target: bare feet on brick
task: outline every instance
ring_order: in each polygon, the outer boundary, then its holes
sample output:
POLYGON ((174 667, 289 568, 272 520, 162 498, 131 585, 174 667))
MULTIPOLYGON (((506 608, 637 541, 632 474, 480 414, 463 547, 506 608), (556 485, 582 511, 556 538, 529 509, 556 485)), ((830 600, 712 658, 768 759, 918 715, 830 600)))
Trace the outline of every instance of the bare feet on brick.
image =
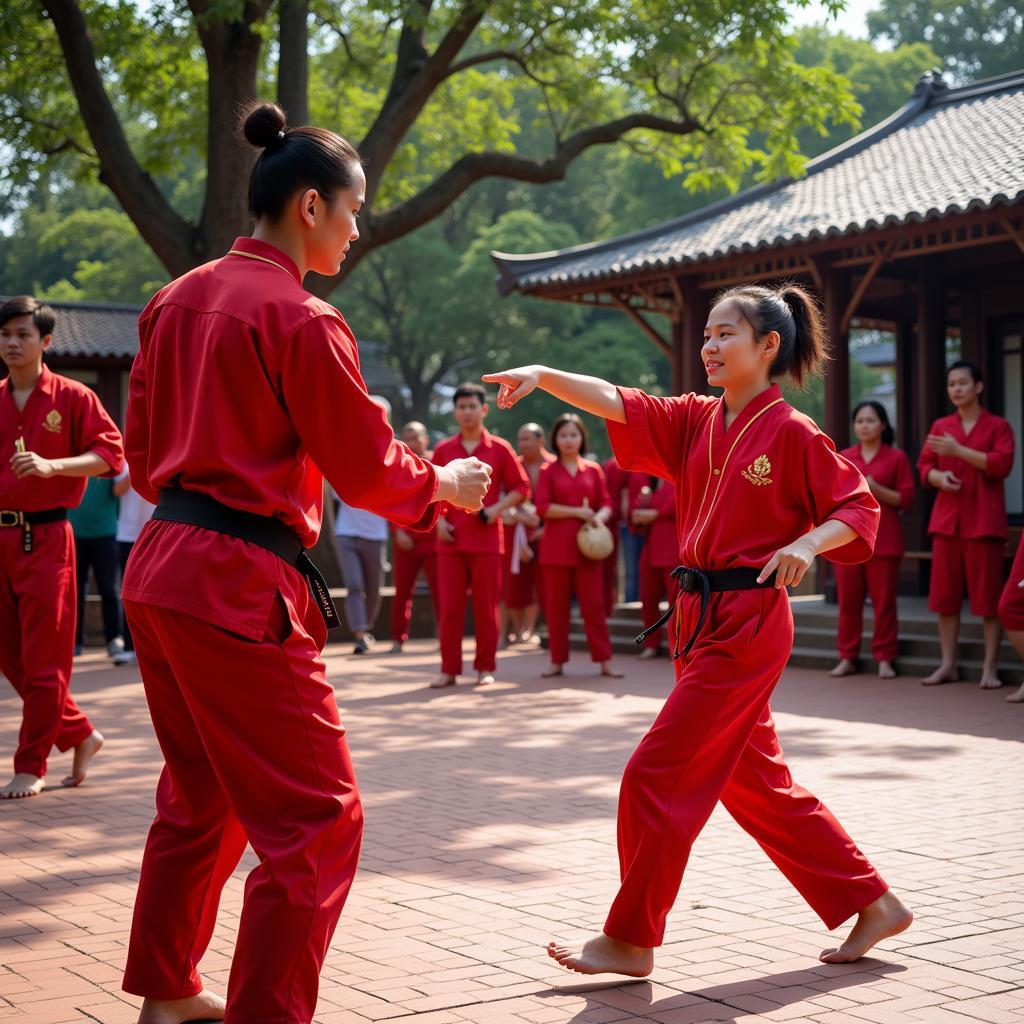
POLYGON ((478 686, 490 685, 495 683, 495 676, 490 672, 482 671, 478 673, 475 685, 478 686))
POLYGON ((549 667, 541 673, 541 678, 550 678, 564 675, 564 670, 562 665, 552 663, 549 667))
POLYGON ((824 950, 819 958, 822 962, 835 964, 852 962, 860 958, 879 942, 900 933, 909 928, 913 921, 913 913, 890 890, 860 913, 846 941, 840 947, 824 950))
POLYGON ((940 665, 933 673, 921 680, 922 685, 927 686, 959 681, 959 675, 955 665, 940 665))
POLYGON ((996 689, 1001 688, 1003 684, 995 670, 984 670, 979 683, 980 688, 985 689, 996 689))
POLYGON ((548 955, 568 970, 587 975, 613 973, 640 978, 648 976, 653 971, 655 950, 626 943, 602 934, 585 943, 580 950, 550 942, 547 948, 548 955))
POLYGON ((226 1004, 224 998, 204 989, 198 995, 183 999, 168 1001, 145 999, 141 1009, 137 1024, 185 1024, 192 1021, 224 1020, 226 1004))
POLYGON ((841 677, 856 674, 857 670, 857 666, 856 662, 850 659, 842 659, 829 673, 831 677, 841 677))
POLYGON ((0 799, 21 799, 38 795, 45 789, 45 779, 29 773, 17 773, 6 786, 0 789, 0 799))
POLYGON ((615 678, 623 678, 624 674, 616 669, 611 661, 608 661, 600 663, 600 675, 604 677, 615 678))
POLYGON ((456 685, 456 677, 453 675, 444 674, 442 673, 430 684, 430 688, 438 689, 456 685))
POLYGON ((1013 693, 1006 696, 1006 701, 1013 703, 1024 703, 1024 684, 1022 684, 1019 689, 1013 693))
POLYGON ((877 667, 878 678, 887 679, 897 678, 898 674, 895 667, 891 661, 879 661, 877 667))
POLYGON ((86 777, 88 765, 104 744, 104 738, 98 730, 94 730, 84 741, 74 748, 73 763, 71 774, 62 780, 61 786, 67 788, 76 787, 82 783, 86 777))

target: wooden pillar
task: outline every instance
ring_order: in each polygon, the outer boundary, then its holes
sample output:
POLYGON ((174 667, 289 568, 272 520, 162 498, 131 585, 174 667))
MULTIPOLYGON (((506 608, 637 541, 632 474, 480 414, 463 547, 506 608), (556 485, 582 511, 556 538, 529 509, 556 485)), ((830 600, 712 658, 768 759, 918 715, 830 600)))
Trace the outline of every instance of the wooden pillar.
POLYGON ((947 411, 945 384, 946 299, 941 257, 927 256, 921 260, 918 283, 917 312, 917 327, 913 358, 914 380, 914 436, 919 446, 923 443, 932 422, 947 411))
POLYGON ((916 457, 922 439, 917 436, 914 415, 914 403, 913 390, 915 378, 913 371, 914 361, 914 322, 908 318, 901 318, 895 325, 896 379, 896 406, 897 414, 896 433, 898 446, 904 450, 913 461, 916 457))
POLYGON ((676 373, 673 378, 676 395, 691 392, 708 393, 706 375, 703 370, 700 355, 703 342, 703 335, 710 307, 710 296, 706 290, 699 288, 697 275, 687 275, 679 279, 683 302, 682 315, 673 327, 674 354, 674 369, 676 373))
POLYGON ((831 359, 826 368, 824 399, 824 429, 839 449, 848 447, 850 434, 850 407, 849 330, 843 328, 842 322, 850 296, 849 272, 822 262, 820 266, 823 296, 823 310, 827 335, 831 346, 831 359))
POLYGON ((97 372, 97 385, 96 392, 102 404, 115 423, 122 424, 123 411, 121 407, 121 379, 122 369, 119 365, 114 367, 102 367, 97 372))

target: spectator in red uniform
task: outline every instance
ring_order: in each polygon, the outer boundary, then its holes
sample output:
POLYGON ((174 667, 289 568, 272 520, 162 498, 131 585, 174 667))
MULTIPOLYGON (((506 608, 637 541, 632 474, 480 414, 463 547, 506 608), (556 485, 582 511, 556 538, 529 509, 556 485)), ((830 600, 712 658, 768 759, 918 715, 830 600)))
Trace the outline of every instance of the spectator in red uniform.
POLYGON ((462 645, 467 596, 471 592, 476 636, 476 686, 493 683, 498 642, 504 536, 501 520, 503 512, 527 499, 530 483, 510 443, 487 432, 484 424, 488 411, 485 389, 477 383, 461 384, 454 393, 455 417, 460 433, 439 443, 432 458, 435 464, 443 467, 451 461, 473 456, 492 468, 492 478, 480 513, 444 508, 437 523, 441 664, 441 673, 431 685, 432 689, 453 685, 462 671, 462 645))
MULTIPOLYGON (((408 639, 412 608, 412 595, 418 575, 422 571, 428 585, 436 623, 438 619, 438 592, 436 534, 435 530, 415 532, 392 524, 392 562, 395 593, 392 605, 391 622, 392 653, 401 653, 404 643, 408 639)), ((403 426, 400 436, 402 441, 419 457, 430 460, 428 429, 420 421, 411 421, 403 426)))
POLYGON ((874 553, 867 562, 849 565, 835 564, 839 611, 837 638, 840 660, 831 673, 834 678, 856 673, 861 641, 865 593, 870 594, 874 615, 872 653, 880 678, 892 678, 898 675, 894 666, 898 641, 897 582, 905 545, 899 514, 911 506, 915 496, 914 472, 905 453, 893 447, 894 433, 884 406, 874 401, 863 401, 856 406, 852 416, 855 435, 859 443, 840 452, 862 473, 881 508, 881 517, 874 553))
MULTIPOLYGON (((1024 660, 1024 539, 1019 543, 1011 570, 1000 600, 999 611, 1001 624, 1006 629, 1008 638, 1019 656, 1024 660)), ((1024 682, 1017 690, 1005 698, 1009 703, 1024 703, 1024 682)))
POLYGON ((928 686, 958 680, 956 656, 961 610, 966 589, 971 611, 984 619, 984 662, 980 688, 998 688, 997 658, 1001 635, 998 611, 1008 528, 1003 481, 1013 467, 1014 437, 1008 421, 983 409, 979 402, 984 387, 978 368, 968 361, 957 361, 947 370, 947 394, 956 411, 933 423, 917 463, 922 483, 939 491, 928 523, 933 545, 928 609, 938 614, 942 664, 921 682, 928 686))
POLYGON ((540 560, 544 581, 545 612, 549 637, 550 668, 542 674, 546 677, 562 675, 569 656, 569 627, 572 598, 575 593, 583 620, 591 660, 600 667, 601 676, 622 677, 611 665, 612 654, 603 592, 604 564, 584 556, 578 547, 577 536, 582 524, 595 520, 606 524, 613 513, 600 465, 580 456, 587 447, 586 426, 576 413, 564 413, 556 420, 551 433, 551 448, 558 458, 541 468, 536 494, 538 511, 545 521, 545 532, 540 544, 540 560))
MULTIPOLYGON (((660 604, 663 599, 673 602, 678 587, 669 574, 679 562, 679 546, 674 488, 658 477, 639 474, 631 474, 630 489, 630 523, 644 530, 646 535, 639 568, 639 586, 644 622, 648 626, 660 617, 660 604)), ((639 659, 646 660, 657 657, 661 649, 663 630, 659 629, 647 634, 639 659)))

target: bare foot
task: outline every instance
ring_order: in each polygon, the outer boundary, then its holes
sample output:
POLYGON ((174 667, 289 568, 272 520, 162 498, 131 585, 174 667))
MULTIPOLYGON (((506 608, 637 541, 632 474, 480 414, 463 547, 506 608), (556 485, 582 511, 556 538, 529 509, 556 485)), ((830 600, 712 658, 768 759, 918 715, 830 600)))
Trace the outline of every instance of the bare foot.
POLYGON ((178 1000, 168 1001, 145 999, 141 1008, 137 1024, 185 1024, 190 1021, 213 1020, 223 1020, 225 1016, 226 1002, 221 996, 204 990, 194 996, 178 1000))
POLYGON ((492 685, 495 681, 495 676, 489 672, 478 672, 478 673, 475 685, 477 686, 492 685))
POLYGON ((456 685, 456 678, 455 676, 442 673, 430 684, 430 688, 438 689, 456 685))
POLYGON ((46 788, 45 779, 29 773, 16 773, 11 780, 0 792, 0 799, 20 799, 35 796, 41 793, 46 788))
POLYGON ((1006 701, 1013 703, 1024 703, 1024 684, 1022 684, 1020 688, 1013 693, 1006 696, 1006 701))
POLYGON ((97 754, 104 744, 104 737, 95 729, 84 741, 74 748, 72 773, 62 780, 61 786, 65 788, 76 787, 82 783, 86 777, 86 770, 93 757, 97 754))
POLYGON ((995 670, 983 671, 979 686, 981 689, 997 689, 1002 687, 1003 683, 999 678, 995 670))
POLYGON ((879 661, 877 668, 877 673, 879 678, 888 679, 895 678, 899 675, 892 662, 886 661, 879 661))
POLYGON ((824 950, 819 958, 822 962, 835 964, 852 962, 863 956, 876 944, 909 928, 913 921, 913 913, 891 891, 887 892, 859 914, 857 920, 845 942, 840 947, 824 950))
POLYGON ((401 654, 403 651, 403 646, 402 642, 395 641, 397 642, 393 642, 389 652, 391 654, 401 654))
POLYGON ((637 656, 639 660, 649 660, 657 658, 661 652, 656 648, 646 648, 637 656))
POLYGON ((647 976, 652 972, 654 964, 654 949, 631 945, 602 934, 586 942, 580 951, 551 942, 547 948, 548 955, 568 970, 587 975, 612 973, 641 978, 647 976))
POLYGON ((857 673, 857 665, 855 661, 843 658, 830 672, 830 676, 837 678, 855 674, 857 673))
POLYGON ((563 665, 559 664, 552 664, 550 667, 541 673, 541 678, 550 678, 564 675, 563 665))
POLYGON ((614 678, 623 678, 624 674, 616 670, 613 666, 611 661, 600 663, 600 675, 605 677, 614 678))
POLYGON ((949 682, 959 682, 959 676, 955 665, 940 665, 933 673, 921 680, 922 685, 930 686, 933 685, 938 685, 949 682))

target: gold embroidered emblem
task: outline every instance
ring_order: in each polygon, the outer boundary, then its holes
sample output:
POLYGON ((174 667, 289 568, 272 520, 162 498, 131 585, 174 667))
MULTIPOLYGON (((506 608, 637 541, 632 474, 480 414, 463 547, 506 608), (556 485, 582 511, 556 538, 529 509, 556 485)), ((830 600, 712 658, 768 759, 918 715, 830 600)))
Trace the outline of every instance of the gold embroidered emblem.
POLYGON ((762 454, 746 469, 742 470, 742 476, 748 481, 757 486, 762 486, 772 484, 771 474, 772 470, 771 464, 767 456, 762 454))
POLYGON ((43 424, 46 429, 54 433, 60 433, 62 429, 62 416, 56 409, 52 409, 46 417, 43 424))

